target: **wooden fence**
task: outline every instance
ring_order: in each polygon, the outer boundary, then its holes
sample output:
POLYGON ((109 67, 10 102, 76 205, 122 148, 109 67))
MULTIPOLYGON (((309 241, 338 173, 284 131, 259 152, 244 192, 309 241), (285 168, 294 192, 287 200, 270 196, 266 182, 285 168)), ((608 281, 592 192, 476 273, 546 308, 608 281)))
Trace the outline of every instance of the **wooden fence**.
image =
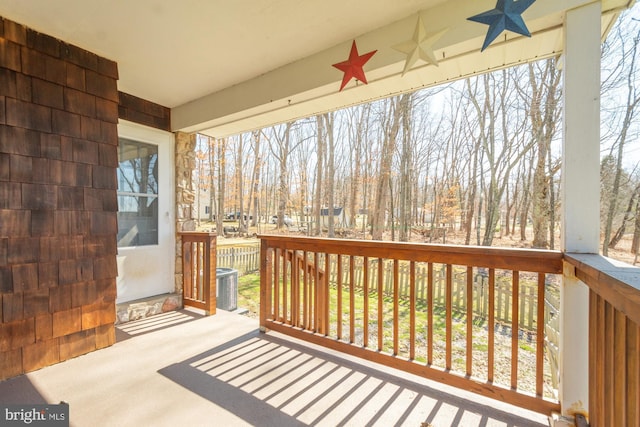
POLYGON ((259 271, 260 267, 260 243, 251 244, 228 246, 218 246, 216 251, 217 265, 219 267, 224 267, 236 269, 240 275, 259 271))
MULTIPOLYGON (((519 328, 535 332, 537 325, 538 275, 524 275, 520 281, 519 292, 519 328)), ((513 289, 508 271, 496 272, 495 295, 495 321, 501 323, 511 323, 512 301, 513 289)), ((480 268, 475 270, 473 277, 472 305, 474 316, 484 319, 488 318, 489 306, 489 291, 488 270, 480 268)), ((458 267, 453 269, 453 279, 451 293, 452 310, 465 313, 467 307, 467 268, 458 267)), ((432 300, 434 305, 444 307, 446 303, 446 264, 434 264, 433 268, 433 293, 432 300)), ((415 268, 416 299, 425 303, 428 293, 428 264, 417 264, 415 268)), ((411 273, 409 262, 400 262, 398 270, 399 298, 406 299, 410 297, 411 273)), ((383 264, 383 291, 385 296, 392 296, 394 280, 393 272, 394 264, 392 260, 385 260, 383 264)), ((354 265, 354 283, 357 289, 361 289, 364 281, 363 258, 356 258, 354 265)), ((378 260, 371 260, 368 264, 368 277, 374 277, 369 282, 369 291, 375 291, 377 287, 377 276, 373 274, 378 270, 378 260)), ((332 286, 338 283, 337 272, 337 259, 333 256, 329 263, 329 282, 332 286)), ((558 284, 549 280, 545 284, 558 292, 558 284)), ((347 283, 349 271, 342 271, 342 283, 347 283)), ((546 304, 553 312, 557 312, 558 306, 551 303, 546 304)))

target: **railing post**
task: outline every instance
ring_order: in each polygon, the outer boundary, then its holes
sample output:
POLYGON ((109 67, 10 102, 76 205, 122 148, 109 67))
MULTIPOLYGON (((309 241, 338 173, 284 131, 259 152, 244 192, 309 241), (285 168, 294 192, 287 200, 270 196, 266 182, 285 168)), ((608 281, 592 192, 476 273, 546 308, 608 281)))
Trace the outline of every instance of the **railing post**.
POLYGON ((260 246, 260 260, 261 264, 260 269, 260 294, 259 317, 259 327, 262 332, 266 332, 267 328, 266 327, 267 313, 271 313, 271 306, 270 289, 272 278, 272 270, 271 266, 272 260, 266 244, 262 239, 260 246))
POLYGON ((217 282, 216 271, 216 236, 212 234, 208 234, 203 244, 204 246, 204 288, 205 310, 205 315, 212 315, 216 313, 217 298, 216 297, 217 282))
POLYGON ((193 277, 192 260, 193 256, 192 243, 191 241, 186 241, 183 237, 181 246, 182 252, 182 258, 183 280, 182 287, 183 305, 184 307, 185 298, 192 298, 193 294, 193 277))

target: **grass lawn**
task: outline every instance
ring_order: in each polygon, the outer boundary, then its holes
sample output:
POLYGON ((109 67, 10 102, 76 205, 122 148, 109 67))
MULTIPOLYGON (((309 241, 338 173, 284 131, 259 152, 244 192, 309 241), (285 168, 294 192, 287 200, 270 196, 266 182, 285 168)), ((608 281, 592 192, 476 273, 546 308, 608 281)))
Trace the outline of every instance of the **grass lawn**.
POLYGON ((238 278, 238 308, 245 308, 249 310, 249 317, 259 318, 260 284, 260 278, 259 274, 246 274, 238 278))
MULTIPOLYGON (((330 289, 330 327, 329 336, 336 336, 338 322, 342 323, 342 340, 349 341, 350 297, 348 286, 343 286, 341 293, 333 285, 330 289), (340 314, 337 309, 337 299, 341 295, 342 309, 340 314)), ((248 309, 250 317, 259 318, 260 282, 260 274, 249 274, 238 277, 238 307, 248 309)), ((466 313, 454 310, 452 314, 452 367, 454 371, 464 372, 466 356, 466 313)), ((477 317, 472 319, 474 374, 486 378, 486 360, 488 348, 486 324, 485 319, 477 317)), ((444 361, 446 334, 446 312, 443 306, 435 305, 433 309, 433 363, 437 366, 444 366, 444 361)), ((416 304, 415 320, 416 326, 416 348, 415 361, 426 363, 428 342, 428 306, 419 300, 416 304)), ((520 378, 525 377, 524 385, 521 381, 519 386, 530 391, 535 389, 535 377, 529 378, 536 372, 530 367, 535 365, 535 344, 522 340, 518 340, 520 365, 520 378)), ((497 332, 495 345, 496 375, 505 378, 496 378, 500 383, 509 384, 509 366, 511 338, 497 332)), ((410 306, 408 300, 402 299, 398 306, 399 356, 408 357, 410 335, 409 318, 410 306)), ((391 352, 393 348, 393 305, 392 298, 383 295, 381 321, 382 329, 382 351, 391 352)), ((354 295, 354 307, 355 335, 352 341, 357 345, 363 345, 364 331, 364 310, 365 300, 363 290, 355 290, 354 295)), ((378 293, 370 292, 368 300, 369 314, 368 324, 369 348, 378 348, 378 293)))

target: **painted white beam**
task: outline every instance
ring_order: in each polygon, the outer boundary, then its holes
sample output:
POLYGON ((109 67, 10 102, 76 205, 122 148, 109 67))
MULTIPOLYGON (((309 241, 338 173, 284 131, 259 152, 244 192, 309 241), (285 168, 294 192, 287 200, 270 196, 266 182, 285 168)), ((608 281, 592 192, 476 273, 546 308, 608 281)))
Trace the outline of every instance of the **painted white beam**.
MULTIPOLYGON (((376 49, 379 50, 365 66, 369 85, 351 83, 341 92, 337 92, 343 74, 330 65, 346 59, 351 45, 350 40, 267 73, 261 76, 172 109, 172 126, 174 130, 193 132, 206 130, 211 136, 222 136, 360 103, 461 78, 483 72, 561 53, 563 16, 566 10, 589 3, 589 0, 538 0, 523 15, 534 37, 530 39, 506 31, 481 55, 480 50, 487 26, 466 20, 471 16, 494 7, 496 0, 451 0, 420 13, 428 33, 435 33, 444 29, 448 31, 434 45, 435 54, 440 60, 440 66, 420 64, 401 78, 405 56, 391 47, 412 38, 418 14, 390 24, 356 38, 360 54, 376 49)), ((624 0, 610 0, 613 5, 624 0)))
MULTIPOLYGON (((562 249, 567 252, 598 253, 600 222, 599 216, 600 120, 601 1, 597 1, 567 12, 565 19, 565 44, 563 76, 564 99, 562 192, 562 249)), ((588 334, 589 316, 589 292, 587 287, 574 276, 573 269, 566 265, 561 291, 560 336, 560 376, 559 395, 564 416, 578 413, 588 414, 589 392, 588 334)))

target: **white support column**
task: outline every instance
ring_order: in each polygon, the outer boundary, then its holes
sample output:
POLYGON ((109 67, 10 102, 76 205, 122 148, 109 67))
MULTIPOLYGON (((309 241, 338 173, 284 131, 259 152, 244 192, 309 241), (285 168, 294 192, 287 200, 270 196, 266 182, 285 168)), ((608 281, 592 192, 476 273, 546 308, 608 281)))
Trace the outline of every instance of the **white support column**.
MULTIPOLYGON (((600 115, 601 1, 597 1, 567 12, 564 25, 564 99, 562 199, 562 249, 567 252, 598 253, 600 220, 599 215, 600 115)), ((561 297, 560 340, 560 398, 563 415, 572 415, 576 413, 587 413, 589 393, 588 338, 589 303, 588 288, 574 276, 571 268, 565 268, 561 297)))

